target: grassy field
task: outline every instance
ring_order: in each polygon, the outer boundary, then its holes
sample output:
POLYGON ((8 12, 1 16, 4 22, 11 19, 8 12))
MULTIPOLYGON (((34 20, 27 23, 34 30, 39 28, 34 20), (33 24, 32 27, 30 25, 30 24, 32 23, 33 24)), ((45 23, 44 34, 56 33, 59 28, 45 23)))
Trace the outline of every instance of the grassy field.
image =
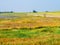
POLYGON ((59 15, 60 17, 60 12, 46 12, 48 13, 43 12, 40 12, 36 13, 1 13, 0 16, 0 45, 60 45, 60 18, 59 15), (44 14, 46 14, 46 17, 44 17, 44 14))
POLYGON ((27 28, 19 29, 9 29, 11 30, 7 29, 0 30, 0 38, 32 38, 40 36, 45 36, 51 34, 51 35, 56 34, 60 34, 60 28, 56 27, 44 27, 46 28, 42 27, 44 28, 32 29, 25 29, 27 28))
POLYGON ((60 45, 60 28, 56 27, 42 27, 44 28, 32 29, 25 29, 27 28, 19 29, 9 29, 11 30, 6 29, 0 30, 0 45, 58 45, 56 44, 60 45))

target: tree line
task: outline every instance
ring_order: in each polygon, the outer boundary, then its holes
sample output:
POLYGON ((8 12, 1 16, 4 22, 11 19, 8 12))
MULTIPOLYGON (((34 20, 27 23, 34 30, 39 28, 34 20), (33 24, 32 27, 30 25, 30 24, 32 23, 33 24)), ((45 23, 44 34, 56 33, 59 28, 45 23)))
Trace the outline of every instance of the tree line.
POLYGON ((4 11, 6 12, 0 12, 1 13, 13 13, 13 11, 6 11, 8 12, 4 11))

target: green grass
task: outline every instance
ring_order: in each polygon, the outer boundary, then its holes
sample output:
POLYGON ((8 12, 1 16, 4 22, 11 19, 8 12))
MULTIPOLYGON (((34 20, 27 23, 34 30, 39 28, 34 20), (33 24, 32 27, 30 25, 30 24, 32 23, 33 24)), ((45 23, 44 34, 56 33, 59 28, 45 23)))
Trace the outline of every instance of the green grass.
POLYGON ((47 28, 35 29, 30 29, 32 30, 28 29, 16 29, 4 30, 0 30, 0 38, 33 38, 39 36, 44 36, 49 35, 46 33, 53 34, 60 34, 60 28, 56 27, 53 28, 49 27, 45 27, 47 28))

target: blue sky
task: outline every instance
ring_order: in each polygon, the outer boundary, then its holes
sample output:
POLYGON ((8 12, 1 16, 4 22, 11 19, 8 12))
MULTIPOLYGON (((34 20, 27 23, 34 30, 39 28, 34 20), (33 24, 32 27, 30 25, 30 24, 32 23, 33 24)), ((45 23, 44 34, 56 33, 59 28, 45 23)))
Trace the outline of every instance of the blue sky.
POLYGON ((22 12, 31 12, 32 10, 41 11, 47 11, 45 10, 50 11, 60 11, 60 0, 0 0, 0 11, 9 11, 22 12))

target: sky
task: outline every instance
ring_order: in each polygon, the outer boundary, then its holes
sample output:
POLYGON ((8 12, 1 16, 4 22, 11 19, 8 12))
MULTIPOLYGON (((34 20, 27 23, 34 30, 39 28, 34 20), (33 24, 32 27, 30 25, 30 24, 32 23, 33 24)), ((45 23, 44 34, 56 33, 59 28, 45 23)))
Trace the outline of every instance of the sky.
POLYGON ((0 0, 0 11, 9 11, 22 12, 30 12, 34 10, 39 11, 60 11, 60 0, 0 0))

